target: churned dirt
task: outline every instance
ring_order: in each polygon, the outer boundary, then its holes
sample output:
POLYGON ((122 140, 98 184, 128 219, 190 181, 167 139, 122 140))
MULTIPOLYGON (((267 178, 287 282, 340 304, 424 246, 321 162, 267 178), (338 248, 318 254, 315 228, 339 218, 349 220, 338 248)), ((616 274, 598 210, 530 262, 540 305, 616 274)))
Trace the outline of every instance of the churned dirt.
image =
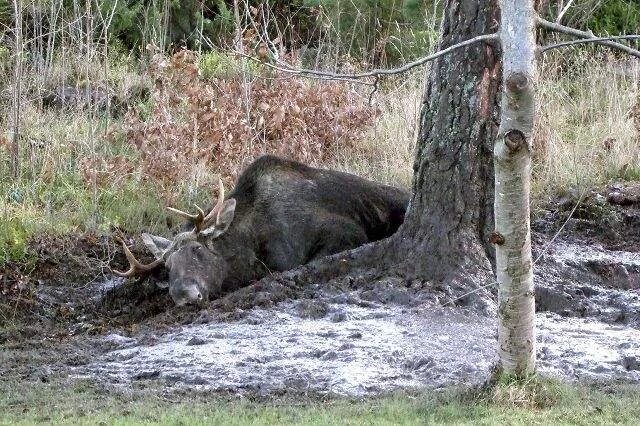
MULTIPOLYGON (((143 281, 126 281, 113 277, 107 265, 126 269, 125 259, 109 238, 89 235, 52 238, 43 236, 30 242, 35 261, 31 265, 14 264, 1 271, 0 334, 0 380, 48 380, 53 377, 92 378, 105 385, 127 387, 152 382, 167 388, 204 388, 216 391, 267 396, 288 392, 360 396, 404 389, 440 388, 455 385, 481 384, 488 378, 495 363, 495 299, 486 299, 480 304, 453 297, 446 285, 435 292, 430 285, 401 278, 354 276, 320 285, 298 285, 293 281, 258 283, 212 302, 207 309, 173 307, 167 292, 155 284, 166 279, 164 271, 143 281)), ((539 370, 567 380, 640 380, 640 186, 616 185, 584 194, 569 194, 546 202, 535 212, 532 220, 536 282, 539 370)), ((141 259, 148 255, 140 245, 134 250, 141 259)))

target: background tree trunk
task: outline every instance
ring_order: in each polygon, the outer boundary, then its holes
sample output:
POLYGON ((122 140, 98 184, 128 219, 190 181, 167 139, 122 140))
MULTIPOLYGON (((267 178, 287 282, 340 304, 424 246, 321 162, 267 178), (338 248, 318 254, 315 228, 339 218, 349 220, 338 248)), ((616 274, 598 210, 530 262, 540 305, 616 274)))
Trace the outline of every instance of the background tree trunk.
POLYGON ((19 141, 20 137, 21 101, 22 60, 23 49, 22 30, 22 2, 19 0, 14 0, 13 2, 15 25, 15 62, 12 101, 12 150, 10 166, 11 173, 14 179, 17 179, 20 173, 20 150, 19 141))
POLYGON ((502 99, 502 112, 499 135, 495 145, 496 195, 495 200, 496 232, 500 234, 501 244, 496 246, 496 270, 499 287, 499 307, 498 311, 499 327, 498 340, 501 365, 505 373, 522 377, 535 370, 534 292, 531 247, 529 194, 531 167, 531 144, 533 133, 535 107, 534 96, 534 85, 536 80, 535 35, 535 15, 533 0, 503 0, 501 38, 503 50, 504 85, 502 99))
MULTIPOLYGON (((499 114, 499 93, 501 77, 500 47, 479 43, 445 56, 434 62, 430 73, 422 108, 419 135, 414 166, 413 195, 404 225, 392 239, 397 259, 403 259, 397 267, 405 274, 452 286, 453 294, 465 293, 483 283, 493 282, 491 262, 494 258, 493 249, 487 241, 494 224, 493 213, 494 176, 492 154, 499 114)), ((497 32, 499 25, 499 8, 497 0, 483 2, 473 1, 447 0, 439 49, 479 35, 497 32)))

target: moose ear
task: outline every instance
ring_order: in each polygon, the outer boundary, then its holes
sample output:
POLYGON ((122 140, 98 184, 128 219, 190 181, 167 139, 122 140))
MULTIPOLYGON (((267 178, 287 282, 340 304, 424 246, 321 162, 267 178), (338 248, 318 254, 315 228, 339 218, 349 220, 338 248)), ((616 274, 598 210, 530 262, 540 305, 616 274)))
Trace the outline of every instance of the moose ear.
POLYGON ((141 237, 145 245, 151 252, 156 259, 162 259, 163 255, 166 250, 171 244, 171 240, 162 237, 149 234, 143 233, 141 237))
POLYGON ((156 286, 161 289, 167 289, 169 286, 169 282, 165 281, 156 281, 156 286))
POLYGON ((236 200, 233 198, 225 201, 218 214, 216 219, 216 223, 208 228, 201 233, 206 236, 210 236, 216 238, 224 233, 228 229, 232 222, 234 217, 236 205, 236 200))

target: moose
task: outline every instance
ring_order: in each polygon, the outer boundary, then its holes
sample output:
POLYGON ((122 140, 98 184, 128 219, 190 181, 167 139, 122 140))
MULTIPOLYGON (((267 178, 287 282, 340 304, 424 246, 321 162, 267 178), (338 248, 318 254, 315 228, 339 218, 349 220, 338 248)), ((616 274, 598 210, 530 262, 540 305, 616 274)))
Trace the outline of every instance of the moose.
POLYGON ((242 172, 233 191, 225 199, 224 188, 221 179, 217 202, 207 214, 197 206, 195 215, 169 207, 170 211, 188 220, 190 229, 177 234, 172 240, 144 233, 141 239, 156 259, 147 265, 138 261, 124 242, 119 240, 130 265, 127 271, 113 271, 121 277, 145 276, 163 265, 169 270, 169 293, 176 305, 202 304, 210 298, 243 287, 273 271, 285 271, 319 258, 388 237, 396 231, 403 221, 409 200, 409 193, 397 188, 372 182, 348 173, 309 167, 300 163, 271 156, 261 156, 242 172))

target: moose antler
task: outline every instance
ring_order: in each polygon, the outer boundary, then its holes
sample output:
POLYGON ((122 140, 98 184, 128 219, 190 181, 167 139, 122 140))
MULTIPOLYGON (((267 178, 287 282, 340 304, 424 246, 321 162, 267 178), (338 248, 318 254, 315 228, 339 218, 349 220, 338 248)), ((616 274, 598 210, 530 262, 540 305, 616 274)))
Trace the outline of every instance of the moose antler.
POLYGON ((126 244, 123 239, 119 237, 114 238, 122 244, 123 250, 128 261, 129 261, 130 267, 127 271, 121 272, 123 271, 112 270, 115 274, 121 277, 127 278, 132 277, 138 275, 143 275, 149 273, 163 263, 163 259, 161 258, 154 261, 148 264, 144 264, 137 260, 126 244))
POLYGON ((207 226, 212 219, 217 219, 219 214, 222 209, 224 202, 225 192, 223 182, 219 177, 219 190, 218 199, 215 206, 212 209, 205 217, 203 223, 207 226))
POLYGON ((197 231, 200 231, 201 227, 204 222, 205 216, 204 211, 200 207, 196 205, 196 209, 198 210, 197 214, 190 214, 181 210, 171 207, 167 207, 167 211, 168 210, 190 221, 194 224, 197 231))
POLYGON ((218 199, 215 205, 208 214, 205 215, 204 211, 199 206, 195 205, 197 212, 196 214, 190 214, 181 210, 171 207, 167 207, 168 210, 190 221, 194 224, 196 233, 200 233, 213 219, 217 219, 224 203, 224 188, 222 180, 219 178, 219 190, 218 199))

